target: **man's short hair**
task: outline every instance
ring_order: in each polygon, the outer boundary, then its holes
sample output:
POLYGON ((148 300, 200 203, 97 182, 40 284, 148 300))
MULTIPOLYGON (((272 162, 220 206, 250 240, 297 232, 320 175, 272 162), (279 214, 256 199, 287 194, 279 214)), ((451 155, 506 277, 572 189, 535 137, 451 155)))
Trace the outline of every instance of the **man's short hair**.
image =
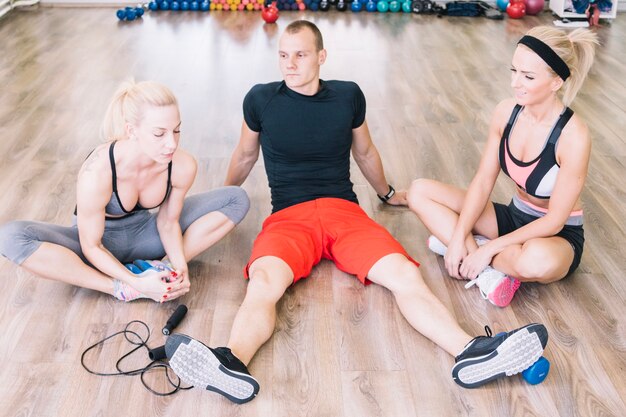
POLYGON ((299 32, 303 29, 309 29, 313 34, 315 38, 315 42, 316 48, 318 52, 324 49, 323 42, 323 38, 321 33, 317 26, 313 23, 309 21, 305 20, 296 20, 288 25, 285 30, 286 33, 294 34, 299 32))

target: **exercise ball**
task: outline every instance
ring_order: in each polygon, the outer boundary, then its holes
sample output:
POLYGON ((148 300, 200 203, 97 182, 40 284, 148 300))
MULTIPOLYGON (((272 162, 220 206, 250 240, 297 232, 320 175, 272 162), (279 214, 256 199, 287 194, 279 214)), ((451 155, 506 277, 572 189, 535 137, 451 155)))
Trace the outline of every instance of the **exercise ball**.
POLYGON ((525 16, 526 12, 526 7, 524 3, 511 3, 507 6, 506 11, 509 17, 515 19, 519 19, 525 16))
POLYGON ((526 10, 526 14, 529 15, 536 15, 544 10, 545 2, 545 0, 525 0, 526 10))
POLYGON ((496 0, 496 5, 500 11, 505 11, 509 3, 509 0, 496 0))

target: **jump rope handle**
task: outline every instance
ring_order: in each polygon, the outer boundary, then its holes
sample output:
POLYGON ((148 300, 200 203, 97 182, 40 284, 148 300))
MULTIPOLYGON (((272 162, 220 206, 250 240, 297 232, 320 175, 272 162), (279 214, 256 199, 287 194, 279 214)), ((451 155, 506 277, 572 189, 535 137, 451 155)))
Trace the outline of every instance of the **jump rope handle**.
MULTIPOLYGON (((174 329, 178 326, 186 314, 188 309, 184 304, 180 304, 176 309, 170 317, 163 328, 162 333, 168 337, 174 329)), ((165 345, 149 350, 149 358, 154 361, 161 360, 166 358, 165 345)))
POLYGON ((180 304, 176 309, 169 319, 164 327, 163 326, 162 332, 164 335, 169 336, 174 328, 178 326, 186 314, 188 309, 184 304, 180 304))

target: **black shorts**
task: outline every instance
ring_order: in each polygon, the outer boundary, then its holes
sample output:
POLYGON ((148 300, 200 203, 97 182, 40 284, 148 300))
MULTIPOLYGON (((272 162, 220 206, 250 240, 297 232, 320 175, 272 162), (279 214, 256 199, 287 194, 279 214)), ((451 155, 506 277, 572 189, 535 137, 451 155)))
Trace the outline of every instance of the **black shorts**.
MULTIPOLYGON (((523 212, 514 205, 513 200, 508 206, 500 203, 493 203, 495 210, 499 236, 507 234, 522 227, 527 224, 539 218, 523 212)), ((574 258, 566 276, 571 274, 579 265, 582 257, 584 242, 584 230, 582 225, 579 226, 565 225, 561 231, 555 235, 564 239, 571 245, 574 251, 574 258)))

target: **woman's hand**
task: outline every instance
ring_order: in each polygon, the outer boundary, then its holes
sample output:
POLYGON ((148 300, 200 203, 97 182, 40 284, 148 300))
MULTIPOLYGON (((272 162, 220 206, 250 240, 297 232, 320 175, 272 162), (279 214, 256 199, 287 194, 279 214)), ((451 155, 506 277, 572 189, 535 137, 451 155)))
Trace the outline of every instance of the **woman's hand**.
POLYGON ((165 301, 169 301, 177 298, 189 292, 190 290, 190 282, 187 269, 185 265, 185 268, 178 269, 170 272, 171 276, 175 279, 169 282, 170 288, 166 294, 165 301))
POLYGON ((460 268, 460 274, 467 279, 475 279, 491 262, 494 255, 489 250, 488 244, 485 244, 477 249, 477 250, 466 256, 460 268))
POLYGON ((445 266, 447 270, 449 275, 457 279, 464 279, 459 272, 460 267, 466 258, 468 254, 465 244, 464 240, 453 237, 448 246, 446 253, 444 257, 445 266))

